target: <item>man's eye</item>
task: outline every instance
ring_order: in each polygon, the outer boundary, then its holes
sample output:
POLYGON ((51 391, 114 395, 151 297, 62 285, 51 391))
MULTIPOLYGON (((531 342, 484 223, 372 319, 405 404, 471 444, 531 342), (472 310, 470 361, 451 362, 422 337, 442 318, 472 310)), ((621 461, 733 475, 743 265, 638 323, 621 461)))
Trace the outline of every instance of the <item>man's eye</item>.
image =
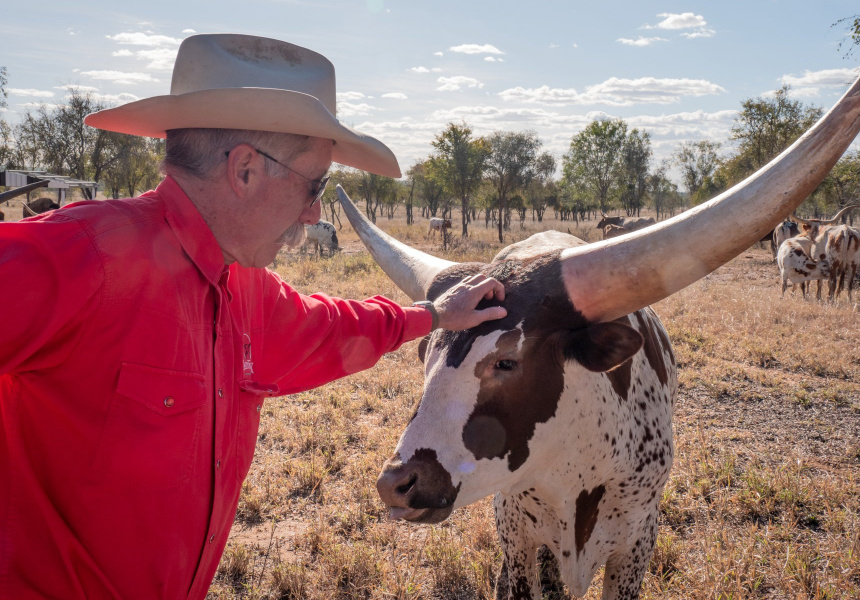
POLYGON ((508 371, 512 371, 517 365, 516 361, 507 359, 499 360, 495 365, 496 370, 508 371))

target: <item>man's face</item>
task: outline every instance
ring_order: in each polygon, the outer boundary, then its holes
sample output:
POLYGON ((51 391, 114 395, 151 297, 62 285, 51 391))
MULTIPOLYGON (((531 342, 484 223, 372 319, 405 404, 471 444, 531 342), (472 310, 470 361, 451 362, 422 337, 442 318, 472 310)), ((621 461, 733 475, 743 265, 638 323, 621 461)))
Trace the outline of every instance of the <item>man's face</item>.
MULTIPOLYGON (((236 256, 237 261, 244 266, 264 267, 271 264, 278 252, 289 239, 292 228, 319 222, 321 210, 319 201, 310 206, 313 199, 312 192, 315 187, 313 181, 321 179, 327 172, 331 164, 332 140, 320 138, 310 138, 308 150, 291 159, 283 148, 261 149, 278 161, 287 164, 295 173, 277 165, 268 165, 271 175, 265 173, 265 168, 260 168, 261 178, 255 194, 244 207, 245 214, 236 219, 236 225, 242 229, 236 232, 242 241, 242 256, 236 256)), ((261 167, 268 158, 258 155, 261 167)))

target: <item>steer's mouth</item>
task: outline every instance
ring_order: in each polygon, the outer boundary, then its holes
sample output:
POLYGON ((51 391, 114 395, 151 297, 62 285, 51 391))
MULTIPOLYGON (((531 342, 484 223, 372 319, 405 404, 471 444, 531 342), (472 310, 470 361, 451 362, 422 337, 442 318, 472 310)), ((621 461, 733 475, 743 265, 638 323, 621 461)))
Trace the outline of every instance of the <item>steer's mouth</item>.
POLYGON ((417 509, 413 508, 394 507, 390 507, 390 517, 395 520, 405 520, 413 523, 434 524, 440 523, 449 517, 454 507, 438 508, 421 508, 417 509))

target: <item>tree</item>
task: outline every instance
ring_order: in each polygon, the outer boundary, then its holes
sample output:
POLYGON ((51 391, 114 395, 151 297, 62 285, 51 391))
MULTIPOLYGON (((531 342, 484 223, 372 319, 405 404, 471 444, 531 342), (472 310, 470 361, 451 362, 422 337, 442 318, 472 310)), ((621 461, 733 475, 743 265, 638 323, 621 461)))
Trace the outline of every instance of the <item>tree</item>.
POLYGON ((446 129, 438 135, 432 143, 437 152, 430 160, 430 168, 435 178, 442 183, 450 194, 459 199, 461 204, 462 236, 467 238, 470 209, 470 198, 481 183, 486 153, 486 148, 481 140, 472 140, 472 129, 465 124, 459 125, 450 122, 446 129))
POLYGON ((485 164, 485 172, 494 186, 498 207, 498 234, 500 243, 504 242, 503 230, 509 227, 510 218, 507 200, 512 193, 528 184, 534 175, 537 156, 541 144, 535 131, 517 133, 499 132, 494 133, 485 141, 488 152, 485 164))
POLYGON ((569 189, 572 197, 580 197, 590 195, 596 198, 601 211, 606 212, 609 208, 610 200, 617 191, 622 154, 627 134, 627 123, 620 119, 604 119, 593 121, 581 132, 572 138, 569 151, 563 156, 563 181, 569 189))
MULTIPOLYGON (((1 116, 0 118, 0 168, 4 167, 12 160, 13 152, 13 136, 11 128, 1 116)), ((6 66, 0 66, 0 109, 7 107, 7 91, 5 86, 8 81, 6 66)))
POLYGON ((43 166, 51 171, 68 175, 78 179, 99 181, 106 169, 119 160, 127 150, 131 137, 121 134, 92 128, 84 124, 84 119, 88 114, 108 107, 88 92, 84 93, 76 88, 71 88, 66 103, 53 109, 43 104, 35 110, 35 114, 28 112, 20 124, 16 137, 23 146, 20 151, 30 160, 30 166, 43 166))
POLYGON ((390 200, 390 197, 396 193, 395 184, 395 180, 387 177, 363 171, 358 171, 356 179, 356 188, 359 195, 365 202, 366 213, 369 219, 376 224, 377 212, 383 203, 390 200))
POLYGON ((133 136, 128 136, 121 142, 125 147, 125 151, 111 164, 104 169, 102 178, 105 186, 113 198, 119 198, 123 193, 128 197, 134 197, 139 190, 151 189, 158 176, 158 164, 164 153, 162 140, 133 136))
POLYGON ((695 142, 685 142, 681 144, 674 156, 675 163, 681 168, 683 181, 693 204, 697 204, 708 198, 703 198, 704 193, 700 193, 704 185, 709 192, 711 188, 705 184, 713 175, 719 164, 719 158, 718 151, 721 144, 705 140, 695 142))
POLYGON ((557 163, 554 157, 548 152, 542 154, 536 159, 535 166, 535 177, 529 185, 526 191, 526 196, 533 213, 533 219, 537 218, 538 222, 542 222, 543 216, 547 207, 551 202, 555 204, 557 193, 557 189, 552 179, 557 167, 557 163))
POLYGON ((622 204, 628 216, 640 216, 643 202, 646 195, 648 186, 648 177, 652 152, 650 144, 650 134, 646 132, 641 132, 637 129, 633 129, 626 137, 622 148, 620 169, 621 183, 621 198, 622 204))
POLYGON ((666 174, 670 166, 669 160, 664 160, 660 165, 648 178, 649 195, 653 201, 658 220, 670 216, 674 216, 675 212, 681 204, 681 197, 678 192, 677 185, 668 178, 666 174))
POLYGON ((445 193, 444 185, 434 176, 433 171, 430 166, 430 158, 422 162, 417 163, 408 171, 408 175, 412 178, 415 183, 416 191, 418 197, 424 204, 430 216, 435 218, 445 193))

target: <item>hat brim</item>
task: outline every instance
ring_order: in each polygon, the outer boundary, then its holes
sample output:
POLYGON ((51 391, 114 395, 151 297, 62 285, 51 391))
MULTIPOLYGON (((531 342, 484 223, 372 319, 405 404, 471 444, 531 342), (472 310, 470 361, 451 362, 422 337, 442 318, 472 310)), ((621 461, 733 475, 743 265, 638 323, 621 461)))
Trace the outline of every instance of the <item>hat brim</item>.
POLYGON ((266 88, 225 88, 204 90, 175 95, 156 96, 90 114, 85 119, 86 124, 99 129, 140 136, 164 138, 167 130, 186 128, 208 128, 241 129, 289 133, 330 139, 334 140, 332 160, 341 164, 388 177, 397 178, 402 176, 396 158, 390 149, 377 139, 344 126, 313 96, 299 92, 266 88))

